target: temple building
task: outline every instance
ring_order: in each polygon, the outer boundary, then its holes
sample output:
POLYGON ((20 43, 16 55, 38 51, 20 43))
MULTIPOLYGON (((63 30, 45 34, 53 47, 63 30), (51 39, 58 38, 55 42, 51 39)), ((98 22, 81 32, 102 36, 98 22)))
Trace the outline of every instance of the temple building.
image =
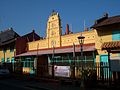
POLYGON ((60 17, 58 13, 58 12, 53 11, 49 17, 47 23, 46 33, 46 37, 42 39, 36 41, 28 42, 27 45, 27 51, 24 53, 19 54, 14 57, 16 57, 16 61, 21 62, 23 63, 22 72, 25 73, 34 74, 40 77, 52 76, 53 77, 68 77, 75 78, 80 77, 82 68, 84 68, 84 70, 91 70, 96 69, 98 78, 100 79, 102 78, 106 78, 114 76, 111 72, 117 72, 116 68, 111 68, 114 66, 115 62, 109 63, 113 60, 115 59, 119 60, 116 62, 119 62, 120 56, 119 58, 119 53, 120 27, 120 16, 118 16, 108 17, 108 14, 106 14, 101 18, 97 20, 96 20, 95 24, 91 27, 91 30, 85 30, 82 32, 74 33, 69 30, 69 26, 67 23, 66 27, 66 31, 65 34, 62 34, 61 21, 60 17), (80 44, 78 38, 80 35, 84 36, 84 43, 82 47, 83 51, 83 57, 81 57, 81 49, 80 44), (100 69, 102 65, 104 68, 100 69), (32 62, 32 63, 29 62, 33 61, 32 62))
POLYGON ((26 73, 30 73, 32 70, 32 73, 37 73, 38 76, 52 75, 54 73, 54 75, 57 76, 74 77, 78 77, 80 73, 79 72, 79 67, 81 66, 80 49, 80 45, 77 37, 81 35, 82 34, 85 38, 83 47, 84 63, 86 66, 90 67, 94 66, 95 58, 96 49, 95 48, 95 30, 84 31, 84 32, 73 33, 69 30, 69 26, 67 23, 66 27, 66 31, 65 34, 62 34, 61 21, 59 14, 56 12, 52 12, 48 19, 46 31, 46 37, 43 39, 31 42, 28 43, 28 51, 25 53, 20 54, 16 56, 17 60, 23 62, 24 62, 23 72, 26 73), (32 61, 30 60, 34 60, 33 66, 34 67, 30 68, 29 61, 32 61), (62 73, 61 69, 65 70, 63 74, 60 73, 62 73), (53 71, 53 65, 54 67, 54 72, 53 71))

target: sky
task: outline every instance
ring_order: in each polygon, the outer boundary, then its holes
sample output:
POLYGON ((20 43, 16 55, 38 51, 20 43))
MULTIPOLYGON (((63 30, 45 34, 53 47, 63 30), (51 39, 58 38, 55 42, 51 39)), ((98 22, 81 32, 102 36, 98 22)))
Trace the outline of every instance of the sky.
POLYGON ((93 25, 95 20, 101 18, 106 12, 110 15, 108 16, 113 16, 120 15, 120 0, 0 0, 0 31, 3 31, 11 27, 12 27, 14 31, 18 33, 20 35, 24 35, 30 32, 34 29, 37 34, 43 37, 47 36, 46 35, 46 27, 48 18, 52 12, 54 10, 59 13, 61 19, 62 27, 62 32, 65 33, 66 24, 69 24, 70 30, 74 33, 84 31, 84 24, 85 22, 85 26, 89 28, 93 25))

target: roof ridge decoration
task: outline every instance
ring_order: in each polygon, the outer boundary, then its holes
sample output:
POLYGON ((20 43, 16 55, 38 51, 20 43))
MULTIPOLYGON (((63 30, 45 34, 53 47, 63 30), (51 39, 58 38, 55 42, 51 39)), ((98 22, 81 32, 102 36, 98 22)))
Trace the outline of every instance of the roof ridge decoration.
POLYGON ((54 9, 51 14, 51 16, 58 15, 59 15, 58 12, 57 13, 54 9))

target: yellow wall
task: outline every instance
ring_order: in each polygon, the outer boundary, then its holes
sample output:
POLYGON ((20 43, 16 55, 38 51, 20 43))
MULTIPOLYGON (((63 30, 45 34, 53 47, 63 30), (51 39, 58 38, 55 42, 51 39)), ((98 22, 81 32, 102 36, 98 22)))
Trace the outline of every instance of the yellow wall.
MULTIPOLYGON (((101 47, 101 45, 105 42, 111 42, 112 40, 112 30, 119 30, 120 28, 120 26, 118 26, 110 25, 112 26, 100 28, 96 30, 97 29, 93 29, 95 30, 95 36, 96 34, 95 38, 96 36, 95 41, 95 46, 97 50, 98 55, 96 55, 96 62, 99 62, 100 60, 100 55, 108 55, 107 51, 106 50, 102 50, 101 47)), ((115 54, 111 53, 110 56, 118 56, 118 53, 113 53, 115 54)))
POLYGON ((5 61, 6 63, 8 57, 11 63, 11 60, 14 56, 15 48, 13 52, 10 52, 10 49, 7 49, 5 53, 5 55, 4 54, 2 49, 0 49, 0 63, 3 57, 4 59, 4 55, 5 57, 5 61))
POLYGON ((84 40, 84 44, 95 43, 95 34, 94 36, 95 32, 96 31, 92 30, 90 31, 86 31, 84 32, 78 33, 65 35, 61 36, 62 41, 60 42, 62 42, 62 46, 66 46, 73 45, 73 42, 76 46, 77 45, 79 44, 78 39, 77 37, 81 35, 81 34, 82 33, 82 35, 86 38, 84 40))
POLYGON ((96 56, 96 62, 100 62, 100 55, 107 55, 108 54, 106 50, 102 50, 101 47, 104 42, 107 42, 112 41, 112 31, 108 29, 109 30, 101 29, 103 30, 98 30, 94 29, 95 31, 95 38, 96 36, 95 41, 95 48, 97 49, 97 53, 98 53, 96 56))
POLYGON ((34 42, 29 42, 28 45, 29 50, 33 50, 42 49, 48 48, 48 39, 42 39, 44 40, 32 41, 34 42))
MULTIPOLYGON (((73 43, 76 45, 80 44, 79 43, 77 37, 81 35, 81 33, 76 33, 74 34, 70 34, 61 36, 61 43, 60 41, 56 41, 55 47, 58 47, 59 45, 60 42, 61 44, 61 46, 68 46, 73 45, 73 43)), ((39 47, 38 49, 53 48, 51 47, 47 47, 49 46, 47 45, 52 46, 51 43, 51 41, 48 43, 48 39, 43 39, 45 40, 40 40, 28 43, 29 49, 30 50, 37 50, 37 44, 38 46, 39 44, 38 48, 39 47)), ((82 35, 85 36, 85 40, 84 43, 87 44, 91 43, 95 43, 95 30, 91 30, 91 31, 82 32, 82 35)), ((54 40, 58 39, 60 37, 58 35, 58 38, 56 37, 52 37, 51 40, 54 40)))
POLYGON ((4 59, 4 55, 2 49, 0 47, 0 63, 2 59, 3 57, 4 59))
POLYGON ((95 40, 96 44, 95 45, 96 49, 99 49, 97 50, 101 49, 101 45, 105 42, 113 41, 112 40, 112 31, 111 30, 107 30, 103 29, 105 30, 95 30, 96 35, 95 33, 96 36, 95 40))

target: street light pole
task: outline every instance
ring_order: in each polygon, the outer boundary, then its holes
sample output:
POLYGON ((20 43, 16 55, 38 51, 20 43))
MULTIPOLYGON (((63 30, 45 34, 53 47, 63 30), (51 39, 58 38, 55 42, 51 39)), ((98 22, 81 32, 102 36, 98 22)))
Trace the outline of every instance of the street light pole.
POLYGON ((81 60, 82 72, 81 81, 80 90, 85 90, 84 83, 84 72, 83 59, 83 50, 84 38, 86 37, 82 36, 82 33, 81 36, 77 37, 79 41, 81 54, 81 60))

